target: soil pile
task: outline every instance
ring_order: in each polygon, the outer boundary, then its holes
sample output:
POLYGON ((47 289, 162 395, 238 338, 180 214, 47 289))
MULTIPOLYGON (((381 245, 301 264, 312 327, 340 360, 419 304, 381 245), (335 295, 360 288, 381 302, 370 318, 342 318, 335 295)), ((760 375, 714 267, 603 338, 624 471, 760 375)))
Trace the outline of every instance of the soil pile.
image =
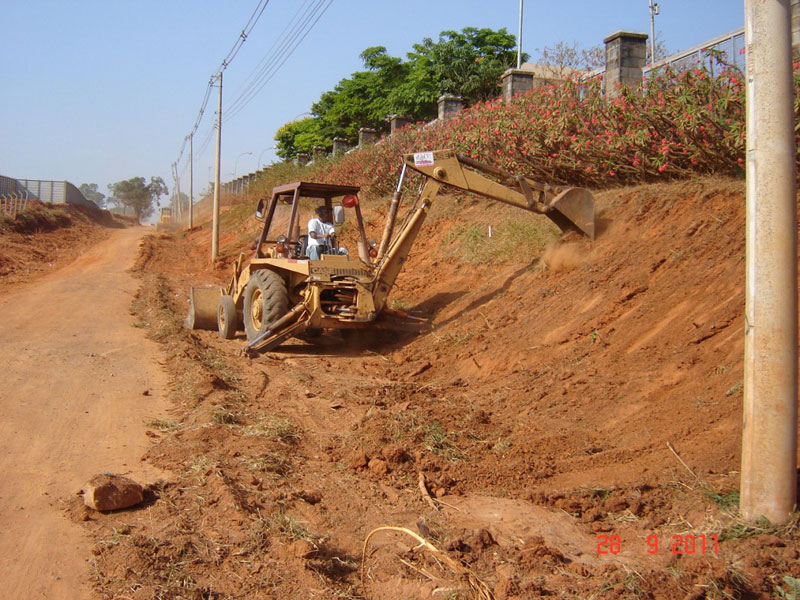
MULTIPOLYGON (((542 234, 540 254, 516 249, 490 264, 473 264, 495 242, 469 224, 518 219, 514 209, 467 198, 441 198, 392 293, 393 307, 432 319, 432 331, 418 335, 390 331, 347 342, 337 334, 290 342, 251 362, 236 355, 244 340, 225 341, 213 333, 181 330, 189 285, 226 280, 228 270, 207 271, 208 227, 184 235, 148 237, 140 264, 143 285, 135 307, 153 338, 163 342, 173 380, 174 420, 151 423, 154 445, 146 458, 179 475, 152 488, 154 500, 146 509, 114 515, 86 515, 76 503, 74 511, 95 533, 96 588, 106 596, 154 597, 487 598, 589 597, 604 598, 771 598, 800 583, 797 528, 745 524, 736 517, 742 394, 744 247, 744 186, 742 181, 705 179, 608 191, 598 194, 598 240, 542 234), (401 531, 377 531, 362 558, 363 542, 372 530, 387 525, 409 528, 434 545, 435 552, 401 531), (469 255, 459 243, 468 238, 474 243, 469 255)), ((252 238, 252 226, 232 223, 222 241, 228 261, 252 238)), ((380 214, 367 216, 373 235, 380 235, 380 214)))
POLYGON ((113 215, 108 211, 73 205, 49 205, 30 199, 27 209, 13 218, 0 216, 0 280, 4 287, 29 280, 69 263, 91 246, 108 237, 110 229, 131 226, 135 223, 129 218, 113 215))

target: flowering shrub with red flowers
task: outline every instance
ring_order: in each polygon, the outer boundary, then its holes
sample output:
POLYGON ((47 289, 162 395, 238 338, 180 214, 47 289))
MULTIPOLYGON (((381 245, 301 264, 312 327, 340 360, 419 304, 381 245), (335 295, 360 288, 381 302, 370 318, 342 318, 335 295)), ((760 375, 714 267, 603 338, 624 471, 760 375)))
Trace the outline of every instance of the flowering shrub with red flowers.
MULTIPOLYGON (((639 93, 623 87, 618 98, 608 99, 601 96, 597 83, 568 82, 540 87, 507 103, 501 99, 478 104, 463 111, 450 121, 408 127, 374 145, 353 151, 342 158, 313 167, 315 180, 357 185, 374 194, 389 194, 400 171, 403 153, 448 148, 503 169, 549 183, 600 187, 712 173, 740 174, 745 154, 745 93, 742 72, 732 68, 712 77, 706 70, 668 71, 647 81, 645 89, 639 93)), ((795 90, 800 90, 800 77, 795 73, 795 90)), ((795 116, 800 115, 796 93, 795 116)))

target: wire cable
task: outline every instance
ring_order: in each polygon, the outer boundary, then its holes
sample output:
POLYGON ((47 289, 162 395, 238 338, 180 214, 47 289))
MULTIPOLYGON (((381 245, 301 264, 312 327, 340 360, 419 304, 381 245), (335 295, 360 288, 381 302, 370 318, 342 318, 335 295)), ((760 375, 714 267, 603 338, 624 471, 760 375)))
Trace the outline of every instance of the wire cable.
POLYGON ((305 14, 303 21, 290 32, 290 36, 281 53, 275 54, 272 58, 260 71, 258 77, 254 78, 248 89, 239 96, 231 105, 224 117, 226 121, 235 117, 253 100, 291 56, 321 18, 333 2, 333 0, 317 0, 316 4, 305 14))

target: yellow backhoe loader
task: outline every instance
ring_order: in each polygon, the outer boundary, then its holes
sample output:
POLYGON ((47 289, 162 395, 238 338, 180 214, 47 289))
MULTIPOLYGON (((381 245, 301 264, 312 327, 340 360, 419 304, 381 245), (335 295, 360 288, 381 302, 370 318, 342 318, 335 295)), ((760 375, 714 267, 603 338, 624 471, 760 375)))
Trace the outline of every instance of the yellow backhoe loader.
MULTIPOLYGON (((358 187, 298 182, 274 188, 271 197, 259 199, 255 217, 265 222, 256 241, 254 254, 246 266, 241 254, 236 262, 230 282, 225 287, 193 287, 190 294, 190 310, 186 325, 191 328, 217 328, 223 337, 230 339, 243 328, 248 340, 246 352, 266 351, 301 333, 316 334, 326 330, 351 330, 372 327, 381 314, 391 312, 386 307, 388 296, 414 244, 432 204, 444 184, 549 217, 563 231, 573 229, 594 240, 594 201, 590 192, 581 188, 558 188, 521 177, 446 150, 406 155, 397 189, 393 195, 380 244, 368 241, 357 196, 358 187), (344 223, 345 208, 354 210, 359 237, 357 258, 338 253, 322 254, 319 260, 309 260, 306 255, 307 236, 300 234, 300 213, 302 198, 322 201, 338 226, 344 223), (403 224, 395 228, 401 200, 403 182, 408 169, 421 173, 427 179, 403 224), (289 214, 278 217, 280 207, 289 214)), ((339 248, 334 239, 330 247, 339 248)))

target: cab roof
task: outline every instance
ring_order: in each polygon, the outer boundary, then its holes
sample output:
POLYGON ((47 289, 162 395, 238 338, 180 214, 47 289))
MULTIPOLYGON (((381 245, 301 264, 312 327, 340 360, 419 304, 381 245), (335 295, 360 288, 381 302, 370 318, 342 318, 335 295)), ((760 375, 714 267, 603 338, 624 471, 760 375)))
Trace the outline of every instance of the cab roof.
POLYGON ((293 195, 299 188, 299 197, 327 199, 352 194, 357 194, 360 190, 360 186, 350 186, 298 181, 274 187, 272 191, 273 196, 293 195))

